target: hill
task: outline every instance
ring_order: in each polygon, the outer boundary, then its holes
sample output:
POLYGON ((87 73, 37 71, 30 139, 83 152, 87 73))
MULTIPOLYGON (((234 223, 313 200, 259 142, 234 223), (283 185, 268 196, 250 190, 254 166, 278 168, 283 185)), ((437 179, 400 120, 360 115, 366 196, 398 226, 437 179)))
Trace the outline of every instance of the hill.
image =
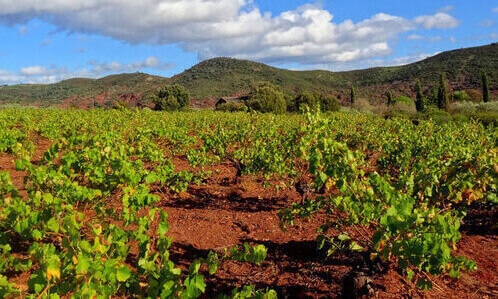
POLYGON ((440 73, 445 73, 451 89, 456 90, 466 90, 479 89, 481 83, 480 74, 484 69, 489 75, 492 89, 498 82, 498 43, 488 45, 444 52, 421 61, 406 65, 393 67, 381 67, 344 72, 316 71, 294 71, 276 68, 260 63, 229 58, 217 58, 205 61, 171 78, 166 78, 139 73, 114 75, 98 79, 72 79, 49 85, 17 85, 0 87, 0 101, 7 103, 34 103, 45 105, 96 100, 101 104, 107 101, 117 99, 143 99, 160 85, 169 84, 180 84, 189 90, 193 98, 200 99, 239 95, 246 93, 254 82, 268 81, 281 86, 288 93, 299 91, 318 91, 335 95, 344 99, 348 97, 348 92, 351 85, 357 87, 359 95, 374 99, 382 99, 387 90, 391 90, 398 94, 413 95, 413 85, 418 78, 429 91, 437 80, 440 73))

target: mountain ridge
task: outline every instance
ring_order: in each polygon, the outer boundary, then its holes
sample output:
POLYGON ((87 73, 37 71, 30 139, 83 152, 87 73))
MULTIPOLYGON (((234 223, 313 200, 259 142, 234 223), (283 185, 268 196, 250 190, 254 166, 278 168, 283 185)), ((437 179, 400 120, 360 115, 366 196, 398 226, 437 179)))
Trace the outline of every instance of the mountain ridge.
POLYGON ((254 83, 265 81, 281 86, 287 94, 303 91, 317 91, 334 95, 343 99, 347 97, 350 86, 355 86, 358 90, 359 95, 375 100, 380 100, 389 89, 397 94, 409 96, 413 94, 413 86, 416 80, 420 80, 427 90, 431 90, 441 72, 446 74, 450 89, 457 90, 474 90, 480 87, 480 72, 485 71, 489 75, 491 86, 494 87, 498 81, 498 43, 488 45, 447 51, 407 65, 386 67, 376 67, 358 70, 334 72, 323 70, 297 71, 278 68, 257 62, 223 57, 210 59, 199 63, 179 74, 168 78, 138 72, 111 75, 98 79, 74 78, 51 84, 25 84, 0 86, 0 103, 20 103, 46 106, 57 105, 64 103, 97 101, 101 104, 107 101, 132 98, 146 101, 147 97, 159 86, 167 84, 179 84, 188 89, 194 99, 215 98, 245 94, 254 83))

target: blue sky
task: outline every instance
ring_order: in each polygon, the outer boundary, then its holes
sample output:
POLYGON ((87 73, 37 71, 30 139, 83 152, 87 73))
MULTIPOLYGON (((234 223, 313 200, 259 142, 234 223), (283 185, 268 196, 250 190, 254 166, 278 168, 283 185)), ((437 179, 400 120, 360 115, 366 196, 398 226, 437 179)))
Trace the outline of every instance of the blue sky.
POLYGON ((0 84, 33 83, 49 83, 73 77, 100 77, 114 73, 141 71, 164 76, 169 76, 179 73, 204 59, 223 56, 254 60, 285 68, 345 70, 385 65, 397 65, 416 61, 445 50, 487 44, 498 41, 498 1, 484 0, 435 1, 423 0, 413 1, 385 0, 327 1, 311 2, 291 0, 282 1, 240 0, 60 0, 45 1, 17 0, 0 0, 0 84))

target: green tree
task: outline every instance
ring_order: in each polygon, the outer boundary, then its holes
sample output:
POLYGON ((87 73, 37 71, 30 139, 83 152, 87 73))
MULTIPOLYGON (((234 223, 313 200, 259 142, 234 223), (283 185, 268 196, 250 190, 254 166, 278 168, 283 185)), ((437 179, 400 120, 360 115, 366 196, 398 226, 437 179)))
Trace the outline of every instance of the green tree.
POLYGON ((298 94, 294 97, 293 102, 289 111, 298 112, 305 105, 306 105, 311 108, 309 109, 315 110, 318 108, 319 104, 319 99, 315 96, 317 95, 309 92, 303 92, 298 94))
POLYGON ((432 92, 430 96, 430 104, 433 105, 437 106, 438 91, 438 87, 439 86, 435 85, 434 84, 432 92))
POLYGON ((351 86, 351 104, 354 104, 357 98, 356 92, 353 86, 351 86))
POLYGON ((188 91, 183 87, 179 85, 167 85, 159 88, 153 96, 152 100, 155 105, 155 110, 162 111, 171 111, 180 110, 189 106, 190 102, 190 96, 188 91))
POLYGON ((417 81, 416 88, 416 99, 415 103, 416 109, 419 113, 420 112, 424 110, 424 101, 423 96, 422 89, 420 81, 417 81))
POLYGON ((270 83, 263 83, 254 86, 250 94, 247 102, 247 106, 257 111, 266 113, 267 112, 282 113, 286 111, 287 106, 284 94, 281 88, 274 85, 270 83))
POLYGON ((335 97, 331 95, 327 95, 319 93, 315 93, 314 96, 317 101, 320 105, 320 107, 323 112, 330 111, 339 111, 341 106, 339 102, 335 97))
POLYGON ((486 73, 484 72, 482 72, 482 80, 483 96, 483 100, 486 104, 487 103, 490 101, 489 84, 489 81, 486 73))
POLYGON ((393 95, 391 92, 392 91, 388 91, 386 95, 387 95, 387 105, 390 106, 394 105, 395 103, 393 95))
POLYGON ((438 108, 447 111, 449 111, 449 103, 448 94, 445 77, 444 74, 441 74, 439 83, 438 92, 438 99, 437 104, 438 108))

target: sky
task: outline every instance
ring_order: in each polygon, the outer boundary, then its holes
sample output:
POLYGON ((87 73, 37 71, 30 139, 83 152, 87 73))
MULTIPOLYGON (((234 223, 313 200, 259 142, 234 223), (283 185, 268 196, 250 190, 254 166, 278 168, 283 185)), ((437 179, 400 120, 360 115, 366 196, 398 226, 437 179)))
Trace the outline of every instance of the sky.
POLYGON ((99 78, 110 74, 139 71, 162 76, 175 75, 203 60, 216 57, 231 57, 262 62, 273 66, 298 70, 323 69, 337 71, 411 63, 447 50, 488 44, 498 41, 498 0, 468 0, 448 1, 426 0, 334 0, 313 2, 292 0, 66 0, 0 0, 0 84, 37 83, 51 83, 74 77, 99 78))

